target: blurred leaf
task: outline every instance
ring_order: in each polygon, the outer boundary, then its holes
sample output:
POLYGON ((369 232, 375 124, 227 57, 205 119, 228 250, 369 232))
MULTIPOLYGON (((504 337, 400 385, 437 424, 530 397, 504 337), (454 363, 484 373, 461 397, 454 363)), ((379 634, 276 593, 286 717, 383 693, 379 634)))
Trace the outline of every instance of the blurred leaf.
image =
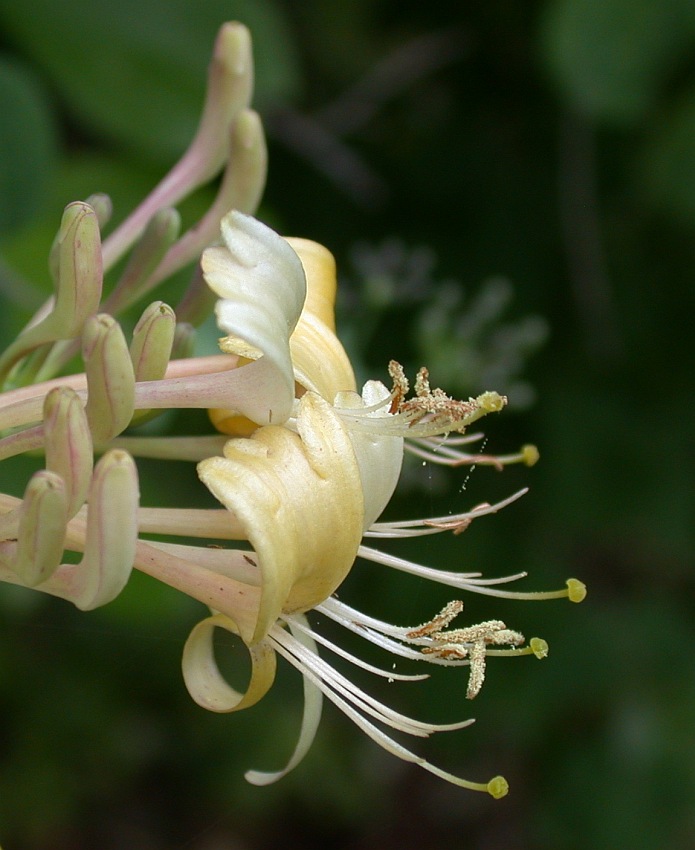
POLYGON ((3 235, 22 226, 36 211, 55 162, 57 142, 55 130, 48 105, 38 83, 31 73, 17 63, 5 57, 0 57, 0 183, 0 231, 3 235))
POLYGON ((661 85, 673 70, 692 37, 685 12, 679 0, 556 0, 548 4, 542 34, 542 46, 545 62, 563 97, 581 113, 597 120, 615 124, 625 124, 637 121, 654 105, 661 85))
POLYGON ((638 177, 651 199, 661 211, 676 215, 691 227, 695 221, 695 88, 691 87, 689 91, 659 124, 642 152, 638 177))
POLYGON ((125 0, 118 4, 100 0, 82 4, 35 0, 30 15, 12 0, 0 0, 0 21, 29 55, 49 73, 55 86, 71 108, 93 131, 159 161, 175 159, 185 149, 195 130, 201 109, 206 71, 217 30, 224 21, 238 19, 249 26, 254 36, 257 88, 256 105, 262 107, 288 99, 297 87, 298 73, 286 25, 277 7, 269 0, 208 0, 197 5, 186 0, 125 0))

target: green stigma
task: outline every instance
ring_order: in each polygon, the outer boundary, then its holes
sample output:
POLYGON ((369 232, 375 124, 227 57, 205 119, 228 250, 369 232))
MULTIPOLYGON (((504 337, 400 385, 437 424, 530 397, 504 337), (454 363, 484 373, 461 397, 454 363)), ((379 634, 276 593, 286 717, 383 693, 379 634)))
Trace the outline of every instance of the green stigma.
POLYGON ((566 583, 567 587, 567 595, 570 601, 575 603, 579 603, 583 601, 587 594, 587 589, 585 584, 579 580, 574 578, 569 578, 566 583))
POLYGON ((540 659, 547 657, 549 650, 548 643, 543 639, 536 637, 530 639, 529 646, 533 654, 540 659))
POLYGON ((486 791, 495 799, 500 799, 507 795, 509 790, 509 786, 507 780, 502 776, 499 775, 492 778, 487 784, 486 791))

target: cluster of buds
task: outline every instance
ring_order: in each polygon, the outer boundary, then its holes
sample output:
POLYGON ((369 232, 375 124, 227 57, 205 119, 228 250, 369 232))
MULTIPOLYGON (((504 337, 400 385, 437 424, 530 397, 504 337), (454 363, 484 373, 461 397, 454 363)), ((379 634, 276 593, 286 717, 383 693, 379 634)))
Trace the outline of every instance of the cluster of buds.
POLYGON ((330 641, 312 627, 306 613, 314 610, 399 658, 469 670, 466 698, 474 698, 483 684, 487 657, 547 655, 547 644, 537 637, 530 641, 498 620, 449 629, 464 603, 453 599, 436 617, 417 627, 398 627, 357 611, 333 595, 358 558, 461 590, 521 599, 584 598, 584 585, 571 578, 564 589, 546 593, 515 593, 502 586, 522 575, 486 579, 475 573, 436 570, 364 545, 364 538, 403 538, 464 530, 475 518, 494 513, 523 494, 453 515, 394 522, 377 521, 396 488, 405 451, 442 465, 534 463, 538 454, 532 446, 505 457, 469 453, 467 428, 483 416, 503 409, 507 399, 491 391, 461 402, 430 386, 427 370, 419 371, 412 396, 400 364, 390 363, 391 388, 370 380, 358 394, 352 367, 335 329, 336 265, 327 249, 305 239, 283 238, 252 217, 264 186, 266 159, 261 122, 249 108, 252 82, 251 40, 243 26, 228 23, 217 38, 201 125, 187 153, 147 199, 101 243, 111 209, 103 195, 67 207, 49 259, 56 293, 0 358, 0 460, 25 452, 43 452, 46 465, 28 481, 22 498, 0 493, 0 579, 58 596, 85 610, 106 604, 121 592, 133 567, 205 604, 213 612, 194 628, 183 650, 183 676, 190 694, 201 706, 214 711, 236 711, 255 704, 272 686, 278 653, 301 672, 305 685, 305 712, 298 743, 285 768, 273 773, 250 771, 246 778, 259 785, 274 781, 299 764, 314 738, 325 695, 384 749, 455 784, 503 797, 508 787, 502 777, 472 783, 434 766, 388 735, 382 727, 419 737, 468 726, 470 719, 443 725, 418 721, 394 711, 353 684, 319 655, 318 644, 349 663, 391 680, 416 681, 427 677, 377 668, 330 641), (197 462, 200 480, 222 505, 216 509, 141 507, 135 456, 197 462), (240 694, 225 681, 214 657, 213 634, 218 627, 238 635, 249 651, 253 668, 247 690, 240 694), (215 431, 205 436, 139 434, 136 427, 165 409, 208 409, 215 431), (190 285, 174 309, 159 300, 145 308, 128 341, 116 317, 191 262, 196 264, 190 285), (182 235, 174 204, 224 168, 217 198, 197 225, 182 235), (222 353, 209 357, 192 357, 193 329, 215 304, 222 353), (101 292, 104 275, 130 250, 124 269, 106 296, 101 292), (63 563, 65 549, 82 555, 78 563, 63 563), (176 542, 181 535, 205 541, 200 547, 176 542), (82 359, 81 372, 63 375, 77 357, 82 359), (242 548, 228 548, 229 540, 243 541, 242 548))

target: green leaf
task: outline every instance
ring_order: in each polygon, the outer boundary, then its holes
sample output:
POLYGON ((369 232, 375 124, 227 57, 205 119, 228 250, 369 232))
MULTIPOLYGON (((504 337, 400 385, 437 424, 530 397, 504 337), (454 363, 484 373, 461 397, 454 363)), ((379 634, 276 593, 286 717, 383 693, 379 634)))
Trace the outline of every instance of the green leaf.
POLYGON ((679 0, 556 0, 548 5, 542 29, 541 40, 545 63, 563 97, 582 114, 599 121, 615 124, 628 124, 639 120, 655 103, 662 83, 675 68, 679 58, 688 45, 692 27, 679 0))
POLYGON ((251 29, 254 40, 257 88, 255 103, 260 109, 290 98, 298 83, 298 71, 285 21, 272 0, 207 0, 198 4, 185 0, 123 0, 115 5, 111 0, 92 0, 82 4, 34 0, 30 14, 14 0, 0 0, 0 21, 25 52, 42 67, 78 119, 95 132, 161 162, 178 158, 193 136, 202 107, 206 72, 218 26, 227 20, 239 19, 251 29))
POLYGON ((41 202, 56 159, 57 140, 51 114, 45 97, 37 81, 27 69, 5 57, 0 57, 0 159, 0 233, 4 236, 9 232, 20 228, 33 214, 41 202))

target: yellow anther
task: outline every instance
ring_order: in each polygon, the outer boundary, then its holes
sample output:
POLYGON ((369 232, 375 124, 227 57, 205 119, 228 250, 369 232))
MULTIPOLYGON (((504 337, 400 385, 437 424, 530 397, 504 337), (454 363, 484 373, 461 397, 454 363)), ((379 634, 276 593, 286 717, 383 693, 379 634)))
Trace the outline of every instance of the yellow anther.
POLYGON ((578 579, 571 578, 566 581, 567 589, 567 594, 570 601, 576 603, 582 602, 585 598, 587 593, 586 585, 578 579))
POLYGON ((507 780, 502 776, 499 775, 492 778, 487 784, 487 792, 495 799, 500 799, 508 794, 509 788, 507 780))
POLYGON ((529 646, 535 656, 540 659, 547 657, 549 649, 547 642, 543 639, 535 637, 530 639, 529 646))

